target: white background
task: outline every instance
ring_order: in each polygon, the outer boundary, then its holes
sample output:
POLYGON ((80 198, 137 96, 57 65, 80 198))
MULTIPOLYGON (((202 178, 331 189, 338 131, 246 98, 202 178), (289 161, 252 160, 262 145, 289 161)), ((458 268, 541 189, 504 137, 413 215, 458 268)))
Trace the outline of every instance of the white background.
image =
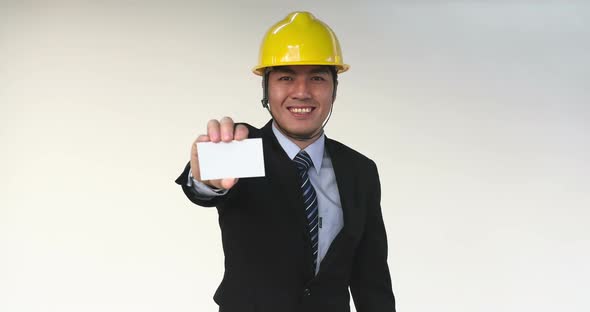
POLYGON ((228 115, 261 127, 269 118, 260 105, 260 79, 249 71, 256 63, 259 43, 266 29, 293 10, 309 10, 332 27, 338 35, 351 70, 340 77, 339 95, 326 133, 371 157, 379 166, 383 192, 382 205, 390 243, 389 259, 399 312, 589 311, 590 267, 590 97, 589 93, 590 5, 587 1, 243 1, 0 1, 0 311, 217 311, 212 296, 223 274, 223 260, 216 211, 192 205, 173 182, 188 160, 191 142, 204 131, 207 120, 228 115))

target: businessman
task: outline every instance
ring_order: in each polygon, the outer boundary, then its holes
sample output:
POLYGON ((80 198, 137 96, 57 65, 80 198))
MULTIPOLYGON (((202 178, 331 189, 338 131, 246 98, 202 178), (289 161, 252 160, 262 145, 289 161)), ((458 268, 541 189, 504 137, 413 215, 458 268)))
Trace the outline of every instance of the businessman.
POLYGON ((350 311, 350 293, 358 312, 395 312, 395 302, 387 260, 387 239, 380 204, 380 183, 375 162, 325 135, 324 128, 330 117, 337 92, 338 76, 350 67, 344 64, 338 39, 328 26, 308 12, 294 12, 268 29, 261 45, 258 65, 252 71, 262 77, 263 107, 270 112, 271 120, 260 129, 241 123, 236 123, 229 117, 209 121, 206 134, 200 135, 192 146, 191 160, 176 181, 189 199, 197 205, 217 208, 225 258, 225 274, 213 298, 222 312, 287 312, 304 311, 315 312, 350 311), (247 138, 262 138, 266 173, 264 177, 235 179, 201 180, 196 142, 228 142, 247 138))

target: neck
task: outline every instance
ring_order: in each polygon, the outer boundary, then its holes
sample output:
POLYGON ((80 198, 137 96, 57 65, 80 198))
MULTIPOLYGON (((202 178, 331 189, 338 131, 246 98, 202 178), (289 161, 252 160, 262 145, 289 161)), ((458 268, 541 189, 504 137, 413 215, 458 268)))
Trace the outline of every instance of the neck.
POLYGON ((295 144, 301 151, 306 148, 322 137, 324 132, 323 127, 317 130, 310 136, 305 136, 295 135, 290 133, 279 125, 276 120, 272 119, 272 125, 273 131, 279 132, 282 136, 284 138, 295 144))
POLYGON ((304 149, 313 143, 318 139, 320 138, 320 137, 323 132, 323 130, 319 131, 312 137, 304 140, 295 138, 279 126, 276 128, 292 142, 295 144, 302 150, 304 149))

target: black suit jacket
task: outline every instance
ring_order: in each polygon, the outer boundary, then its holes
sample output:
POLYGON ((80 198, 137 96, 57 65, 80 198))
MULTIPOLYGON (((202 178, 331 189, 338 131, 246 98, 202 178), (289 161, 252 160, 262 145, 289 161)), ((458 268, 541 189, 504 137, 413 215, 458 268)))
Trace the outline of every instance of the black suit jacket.
POLYGON ((395 303, 387 260, 387 239, 380 206, 380 184, 376 165, 370 159, 334 140, 326 139, 325 147, 332 160, 343 209, 344 226, 331 245, 321 264, 319 273, 314 276, 310 240, 307 234, 302 195, 294 165, 277 141, 269 122, 264 128, 258 129, 248 125, 250 138, 262 138, 266 177, 241 179, 226 195, 207 201, 197 199, 192 189, 187 186, 189 164, 175 182, 181 185, 187 197, 198 206, 217 206, 225 259, 225 271, 223 279, 214 296, 214 300, 220 307, 220 311, 233 312, 266 311, 270 312, 313 311, 323 312, 350 311, 349 286, 358 312, 395 312, 395 303))

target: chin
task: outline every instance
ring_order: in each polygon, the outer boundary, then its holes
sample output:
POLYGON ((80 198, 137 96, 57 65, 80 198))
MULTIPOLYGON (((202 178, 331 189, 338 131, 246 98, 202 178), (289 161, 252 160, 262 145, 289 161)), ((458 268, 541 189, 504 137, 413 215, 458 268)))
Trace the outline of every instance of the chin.
POLYGON ((309 137, 315 134, 319 131, 319 128, 316 128, 311 130, 307 129, 285 129, 288 133, 288 134, 301 137, 309 137))

